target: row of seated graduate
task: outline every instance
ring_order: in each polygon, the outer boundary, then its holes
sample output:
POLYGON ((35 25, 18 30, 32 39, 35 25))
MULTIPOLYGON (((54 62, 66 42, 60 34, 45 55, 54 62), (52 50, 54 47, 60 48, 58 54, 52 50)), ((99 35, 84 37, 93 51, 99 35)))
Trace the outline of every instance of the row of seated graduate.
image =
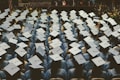
POLYGON ((106 80, 110 80, 115 77, 120 77, 120 71, 119 67, 120 61, 120 54, 119 56, 120 50, 120 26, 111 18, 107 14, 103 14, 101 17, 95 16, 97 15, 92 12, 87 14, 84 10, 79 11, 79 16, 75 10, 73 10, 69 12, 63 11, 59 12, 55 10, 51 11, 51 13, 48 13, 46 9, 43 9, 39 11, 35 10, 29 11, 31 10, 16 10, 11 14, 9 14, 10 9, 5 9, 4 13, 0 13, 0 17, 1 21, 0 26, 1 37, 0 50, 1 48, 0 54, 1 58, 0 63, 0 79, 15 80, 19 79, 26 80, 38 80, 42 79, 45 80, 49 80, 52 78, 60 78, 64 80, 69 80, 73 78, 82 78, 86 80, 89 80, 93 78, 102 78, 106 80))

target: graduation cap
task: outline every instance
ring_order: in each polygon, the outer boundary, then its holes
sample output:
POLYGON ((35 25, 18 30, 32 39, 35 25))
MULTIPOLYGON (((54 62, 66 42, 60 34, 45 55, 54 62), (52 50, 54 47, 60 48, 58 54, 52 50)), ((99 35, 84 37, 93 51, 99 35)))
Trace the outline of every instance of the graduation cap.
POLYGON ((45 41, 47 39, 43 36, 46 36, 44 34, 42 35, 38 35, 36 36, 38 40, 39 39, 41 41, 45 41))
POLYGON ((18 38, 24 42, 28 41, 30 40, 25 37, 20 37, 18 38))
POLYGON ((4 67, 5 72, 6 71, 12 76, 17 73, 17 72, 21 69, 12 63, 8 64, 8 65, 4 67))
POLYGON ((120 65, 120 55, 115 55, 117 56, 113 56, 113 57, 118 65, 119 63, 120 65))
POLYGON ((80 33, 81 34, 84 36, 90 36, 90 33, 86 30, 81 30, 80 33))
POLYGON ((73 33, 72 35, 66 35, 67 39, 71 41, 76 41, 78 39, 74 38, 74 37, 73 33))
POLYGON ((36 50, 40 45, 41 48, 45 50, 45 46, 44 43, 35 43, 36 50))
POLYGON ((10 38, 9 41, 9 42, 13 44, 17 44, 18 40, 10 38))
POLYGON ((6 34, 6 38, 9 40, 11 38, 15 38, 15 36, 13 32, 9 32, 11 33, 6 34))
POLYGON ((79 55, 75 55, 74 57, 77 62, 79 65, 85 63, 86 63, 86 61, 82 54, 77 54, 79 55))
POLYGON ((88 15, 85 11, 81 10, 80 9, 79 14, 80 16, 84 18, 88 18, 88 15))
POLYGON ((97 58, 93 58, 92 60, 97 67, 101 66, 101 65, 105 64, 105 61, 100 57, 95 57, 97 58))
POLYGON ((116 21, 114 19, 110 18, 108 18, 107 21, 110 22, 110 23, 112 26, 117 25, 116 21))
POLYGON ((7 53, 7 51, 1 48, 0 49, 0 56, 5 55, 3 54, 7 53))
POLYGON ((76 14, 70 14, 70 17, 68 17, 72 20, 77 19, 77 18, 76 14))
POLYGON ((8 27, 7 30, 8 31, 10 32, 14 30, 14 27, 8 27))
POLYGON ((52 49, 52 53, 55 54, 59 54, 63 53, 63 50, 59 47, 55 47, 57 48, 52 49))
POLYGON ((84 41, 88 43, 90 42, 94 42, 94 41, 90 36, 86 36, 88 37, 84 38, 84 41))
POLYGON ((119 56, 119 52, 113 48, 110 48, 109 51, 109 53, 113 53, 112 54, 117 56, 118 54, 119 56))
POLYGON ((42 23, 38 24, 40 27, 45 28, 48 26, 45 24, 40 24, 42 23))
POLYGON ((94 27, 94 28, 91 29, 91 31, 93 34, 94 35, 98 35, 99 31, 99 30, 94 27))
POLYGON ((8 62, 13 64, 17 66, 22 65, 20 64, 24 64, 17 58, 12 58, 14 59, 10 59, 8 62))
POLYGON ((57 14, 58 12, 58 11, 54 9, 54 10, 51 11, 52 14, 57 14))
POLYGON ((120 29, 120 25, 117 25, 113 27, 114 31, 118 31, 120 29))
POLYGON ((60 15, 62 16, 67 15, 67 11, 61 11, 60 15))
POLYGON ((37 51, 40 55, 44 56, 45 54, 45 50, 43 49, 39 46, 36 50, 36 53, 37 51))
POLYGON ((103 42, 105 41, 109 41, 109 39, 104 35, 98 38, 103 42))
POLYGON ((57 61, 63 60, 63 59, 59 54, 55 54, 53 55, 49 55, 52 60, 57 61))
POLYGON ((4 42, 0 44, 0 48, 5 49, 7 49, 11 47, 6 43, 4 42))
POLYGON ((92 17, 96 16, 94 12, 90 12, 88 15, 91 17, 92 17))
POLYGON ((23 42, 21 42, 16 45, 22 48, 25 48, 29 46, 23 42))
POLYGON ((100 54, 100 52, 97 48, 93 47, 87 50, 92 57, 94 57, 99 54, 100 54))
POLYGON ((78 54, 78 53, 82 51, 78 48, 74 46, 73 48, 69 49, 69 53, 70 52, 74 55, 78 54))
POLYGON ((41 33, 45 33, 45 30, 42 28, 37 29, 36 31, 41 33))
POLYGON ((42 63, 42 62, 37 55, 35 55, 27 60, 33 65, 38 65, 42 63))
POLYGON ((39 11, 35 10, 30 14, 33 16, 38 16, 38 12, 39 11))
POLYGON ((53 30, 55 31, 53 31, 49 34, 52 35, 54 37, 56 37, 59 33, 60 32, 53 30))
POLYGON ((106 41, 102 42, 101 41, 100 45, 102 48, 106 48, 110 46, 110 43, 106 41))
POLYGON ((30 38, 32 35, 28 32, 24 32, 23 35, 24 36, 27 38, 30 38))
POLYGON ((111 36, 112 30, 110 29, 108 29, 104 31, 104 33, 107 37, 111 36))
POLYGON ((70 13, 71 14, 76 13, 76 11, 75 10, 71 10, 70 13))
POLYGON ((80 19, 74 19, 73 22, 79 25, 83 24, 83 21, 80 19))
POLYGON ((108 19, 108 15, 106 14, 104 14, 101 16, 103 19, 104 20, 108 19))
POLYGON ((50 47, 51 46, 54 48, 61 46, 62 42, 57 38, 53 40, 52 39, 52 43, 50 43, 50 47))
POLYGON ((14 29, 21 29, 21 26, 19 24, 15 24, 13 25, 14 29))
POLYGON ((64 23, 63 25, 66 29, 70 29, 72 26, 72 24, 68 22, 64 23))
POLYGON ((47 12, 49 10, 45 9, 40 10, 43 12, 47 12))
POLYGON ((119 35, 120 37, 120 33, 117 31, 115 31, 111 33, 111 35, 117 38, 119 35))
POLYGON ((22 57, 28 52, 24 50, 24 49, 20 47, 15 50, 15 52, 20 56, 22 57))
POLYGON ((40 65, 29 65, 31 68, 36 69, 44 69, 44 67, 40 65))
POLYGON ((78 47, 79 49, 80 45, 80 44, 76 42, 74 42, 69 45, 72 47, 78 47))
POLYGON ((81 24, 79 25, 77 25, 77 27, 80 31, 84 31, 85 29, 85 27, 81 24))

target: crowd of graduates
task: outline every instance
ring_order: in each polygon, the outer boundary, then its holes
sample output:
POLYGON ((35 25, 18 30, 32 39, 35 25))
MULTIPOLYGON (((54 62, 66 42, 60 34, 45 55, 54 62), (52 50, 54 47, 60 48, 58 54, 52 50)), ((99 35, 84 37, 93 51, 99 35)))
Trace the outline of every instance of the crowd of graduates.
MULTIPOLYGON (((115 2, 111 0, 88 0, 53 0, 51 5, 56 6, 84 6, 84 5, 89 7, 94 6, 94 12, 87 12, 83 10, 76 11, 76 10, 65 11, 65 10, 60 11, 58 10, 50 10, 46 9, 36 8, 35 9, 30 6, 20 9, 22 8, 17 7, 12 9, 11 13, 10 9, 4 9, 0 13, 0 70, 0 79, 13 80, 80 80, 95 80, 95 78, 102 80, 111 80, 114 78, 120 78, 120 34, 120 16, 119 1, 115 2)), ((34 0, 37 2, 38 0, 34 0)))
POLYGON ((30 8, 32 9, 28 10, 30 9, 19 10, 15 10, 10 14, 9 15, 10 11, 11 10, 7 9, 5 11, 0 14, 1 21, 0 25, 1 31, 1 40, 0 47, 1 51, 0 58, 0 78, 2 79, 13 80, 41 80, 39 79, 48 80, 71 80, 75 78, 79 79, 90 80, 94 78, 102 78, 102 80, 110 80, 116 77, 120 79, 120 68, 119 70, 120 64, 119 65, 120 59, 120 39, 120 30, 119 32, 120 27, 108 14, 104 14, 100 16, 97 16, 97 15, 93 13, 95 12, 87 13, 83 10, 78 11, 72 10, 68 12, 64 11, 58 12, 57 10, 53 10, 49 12, 47 9, 38 10, 30 8))

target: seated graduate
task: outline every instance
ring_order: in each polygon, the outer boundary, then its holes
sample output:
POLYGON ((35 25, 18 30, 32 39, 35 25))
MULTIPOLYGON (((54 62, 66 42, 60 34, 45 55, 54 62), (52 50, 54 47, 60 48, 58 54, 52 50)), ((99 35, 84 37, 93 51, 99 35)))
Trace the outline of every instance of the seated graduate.
POLYGON ((24 78, 25 80, 29 79, 34 80, 39 80, 44 78, 44 71, 43 73, 44 68, 41 64, 43 63, 37 55, 34 55, 34 56, 28 59, 29 63, 30 61, 29 69, 31 70, 27 70, 25 73, 24 78))
POLYGON ((85 73, 86 71, 84 69, 82 64, 86 62, 84 58, 81 54, 77 54, 79 55, 75 55, 72 61, 74 65, 74 67, 69 69, 68 71, 68 75, 69 79, 75 79, 73 78, 84 79, 85 77, 85 73), (75 58, 75 59, 74 60, 74 58, 75 58))
POLYGON ((107 75, 106 71, 103 70, 103 66, 106 62, 103 58, 99 56, 100 57, 96 57, 92 59, 92 60, 94 64, 94 68, 93 66, 92 70, 89 71, 90 73, 89 77, 90 79, 95 78, 104 78, 106 80, 107 75))
POLYGON ((18 80, 16 79, 21 78, 20 69, 20 68, 15 65, 16 64, 11 63, 6 66, 4 68, 6 76, 6 80, 18 80))
POLYGON ((119 62, 120 62, 119 58, 120 56, 118 55, 113 56, 115 57, 111 57, 111 61, 113 61, 109 63, 111 63, 110 68, 109 70, 108 68, 108 74, 110 78, 120 78, 120 68, 119 70, 120 65, 119 62), (111 69, 111 67, 112 67, 112 68, 111 69))
POLYGON ((104 78, 104 75, 101 67, 94 67, 92 70, 91 78, 104 78))
POLYGON ((48 70, 45 74, 45 79, 48 80, 56 78, 56 79, 60 79, 61 80, 62 79, 67 80, 67 73, 65 69, 64 70, 64 66, 62 69, 62 65, 64 64, 62 61, 63 58, 58 54, 53 54, 55 55, 50 55, 50 59, 51 58, 55 61, 52 61, 51 66, 50 70, 49 68, 48 70))

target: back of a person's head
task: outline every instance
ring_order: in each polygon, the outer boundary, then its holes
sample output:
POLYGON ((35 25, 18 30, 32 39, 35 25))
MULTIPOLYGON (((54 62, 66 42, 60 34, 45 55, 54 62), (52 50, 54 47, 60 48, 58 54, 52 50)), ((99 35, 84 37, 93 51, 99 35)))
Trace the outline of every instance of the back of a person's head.
POLYGON ((52 74, 56 74, 61 67, 61 61, 53 61, 51 65, 51 72, 52 74))

